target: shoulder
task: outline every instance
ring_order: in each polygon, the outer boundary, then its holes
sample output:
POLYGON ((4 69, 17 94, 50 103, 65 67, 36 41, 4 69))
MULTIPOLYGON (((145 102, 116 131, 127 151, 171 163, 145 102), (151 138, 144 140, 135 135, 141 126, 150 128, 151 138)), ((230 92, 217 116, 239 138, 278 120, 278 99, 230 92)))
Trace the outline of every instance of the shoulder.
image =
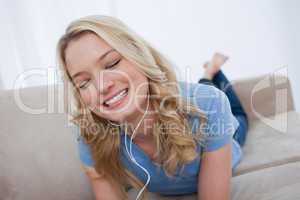
POLYGON ((91 152, 90 147, 85 141, 83 137, 81 136, 80 129, 77 125, 74 125, 73 129, 76 135, 77 140, 77 144, 79 157, 80 160, 85 167, 92 167, 94 166, 94 162, 92 157, 92 153, 91 152))
POLYGON ((213 86, 199 83, 192 83, 180 81, 178 83, 179 88, 179 92, 181 96, 195 105, 203 111, 206 112, 211 111, 214 107, 216 105, 224 103, 224 102, 227 103, 226 100, 229 101, 224 93, 224 92, 213 86))

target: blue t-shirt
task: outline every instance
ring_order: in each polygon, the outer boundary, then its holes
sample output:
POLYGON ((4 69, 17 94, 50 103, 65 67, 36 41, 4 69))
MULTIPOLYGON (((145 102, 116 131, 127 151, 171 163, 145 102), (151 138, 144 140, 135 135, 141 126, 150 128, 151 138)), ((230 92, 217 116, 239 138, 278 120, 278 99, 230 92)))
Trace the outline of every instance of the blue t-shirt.
MULTIPOLYGON (((204 130, 205 138, 205 145, 198 143, 197 150, 199 157, 184 166, 184 170, 181 172, 179 167, 173 178, 168 177, 160 166, 153 162, 147 154, 137 145, 132 142, 132 152, 136 161, 146 169, 147 169, 151 177, 150 181, 147 187, 148 191, 166 195, 180 195, 193 193, 197 191, 198 176, 201 163, 200 153, 207 151, 214 151, 222 147, 230 142, 232 143, 232 169, 233 171, 242 158, 242 151, 240 145, 232 138, 238 126, 238 122, 232 114, 229 101, 224 92, 212 86, 203 84, 195 83, 179 82, 180 93, 186 100, 190 101, 200 108, 205 114, 207 118, 206 125, 200 128, 204 130)), ((129 136, 125 137, 124 132, 121 132, 121 163, 144 183, 147 181, 147 175, 142 169, 132 162, 125 148, 125 138, 128 150, 131 142, 129 136)), ((92 167, 94 163, 89 147, 79 134, 79 129, 77 127, 79 155, 81 162, 86 166, 92 167)), ((200 124, 199 117, 193 116, 189 116, 188 121, 191 125, 193 134, 196 130, 196 129, 200 124)))

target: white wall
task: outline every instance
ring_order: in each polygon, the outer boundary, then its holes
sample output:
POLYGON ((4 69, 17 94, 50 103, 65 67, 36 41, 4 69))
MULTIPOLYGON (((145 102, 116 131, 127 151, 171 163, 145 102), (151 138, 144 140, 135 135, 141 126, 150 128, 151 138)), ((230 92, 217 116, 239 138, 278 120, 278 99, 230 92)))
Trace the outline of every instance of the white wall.
POLYGON ((285 23, 284 21, 285 28, 287 35, 286 34, 286 39, 288 42, 289 49, 287 50, 289 55, 288 70, 289 77, 291 81, 293 87, 293 91, 296 107, 297 110, 300 111, 300 55, 300 12, 299 14, 300 8, 300 1, 296 0, 291 0, 284 3, 282 3, 282 7, 285 18, 285 23))
POLYGON ((148 1, 142 1, 136 0, 124 1, 118 0, 116 14, 135 30, 166 54, 179 65, 180 71, 184 71, 185 67, 190 67, 191 77, 191 81, 197 81, 202 73, 201 67, 203 63, 212 56, 213 52, 218 51, 226 53, 230 56, 229 62, 224 66, 224 70, 231 79, 241 78, 263 74, 277 72, 280 68, 288 66, 287 70, 292 81, 294 95, 296 99, 297 107, 300 108, 300 94, 299 81, 296 80, 300 75, 299 71, 300 63, 296 57, 300 47, 299 40, 295 43, 300 34, 299 27, 299 17, 300 3, 296 0, 290 0, 284 1, 280 0, 248 1, 235 0, 229 1, 219 1, 215 0, 205 1, 198 1, 194 0, 186 1, 160 0, 148 1))
MULTIPOLYGON (((0 85, 0 89, 11 89, 17 86, 16 81, 20 75, 35 69, 44 70, 55 68, 56 64, 55 59, 55 48, 58 40, 65 30, 66 26, 73 20, 85 15, 96 14, 105 14, 110 15, 113 8, 111 0, 88 0, 84 1, 78 0, 68 0, 64 1, 58 0, 25 0, 0 0, 0 21, 1 25, 0 30, 0 54, 1 58, 0 67, 0 78, 3 86, 0 85)), ((34 75, 23 81, 19 87, 27 87, 35 85, 42 85, 50 83, 47 76, 34 75)))
MULTIPOLYGON (((299 69, 300 62, 297 56, 300 49, 299 37, 300 33, 300 25, 299 18, 300 2, 296 0, 262 0, 244 1, 240 0, 222 1, 213 0, 207 1, 190 0, 186 1, 172 0, 89 0, 85 1, 75 0, 65 0, 63 5, 60 0, 27 0, 26 2, 15 0, 1 2, 0 21, 2 25, 0 33, 1 43, 0 52, 1 56, 0 69, 0 76, 4 88, 8 89, 12 87, 16 75, 23 70, 34 68, 44 68, 56 66, 55 59, 55 47, 57 40, 70 21, 84 15, 97 14, 105 14, 117 16, 164 53, 176 63, 181 74, 181 80, 190 77, 190 81, 197 81, 203 72, 201 66, 217 50, 230 56, 230 60, 224 67, 225 73, 232 79, 247 77, 274 72, 284 66, 288 66, 288 74, 292 82, 293 90, 298 110, 300 106, 300 85, 297 79, 300 75, 299 69), (183 73, 189 68, 190 76, 183 73)), ((40 80, 37 76, 23 83, 27 86, 38 84, 44 84, 46 80, 40 80)))

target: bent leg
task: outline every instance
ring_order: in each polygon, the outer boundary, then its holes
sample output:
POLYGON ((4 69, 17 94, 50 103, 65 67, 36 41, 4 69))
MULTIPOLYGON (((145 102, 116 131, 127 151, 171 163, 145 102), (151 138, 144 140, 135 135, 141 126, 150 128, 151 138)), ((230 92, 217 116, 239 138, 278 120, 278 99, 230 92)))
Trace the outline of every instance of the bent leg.
POLYGON ((239 126, 235 133, 234 132, 233 138, 239 143, 241 147, 243 147, 245 143, 248 131, 248 121, 246 116, 242 115, 237 115, 235 116, 239 123, 239 126))
POLYGON ((207 79, 203 78, 198 81, 200 83, 214 86, 219 89, 223 91, 226 95, 228 97, 233 115, 235 116, 239 123, 239 127, 238 128, 234 134, 234 138, 242 147, 244 144, 246 139, 248 128, 248 119, 246 113, 243 108, 239 99, 234 90, 232 86, 226 77, 221 70, 217 73, 216 73, 212 80, 207 79))
POLYGON ((212 80, 212 83, 218 88, 224 92, 228 98, 231 106, 232 112, 235 115, 245 115, 247 118, 246 112, 245 112, 239 99, 231 84, 221 70, 217 73, 216 73, 212 80))

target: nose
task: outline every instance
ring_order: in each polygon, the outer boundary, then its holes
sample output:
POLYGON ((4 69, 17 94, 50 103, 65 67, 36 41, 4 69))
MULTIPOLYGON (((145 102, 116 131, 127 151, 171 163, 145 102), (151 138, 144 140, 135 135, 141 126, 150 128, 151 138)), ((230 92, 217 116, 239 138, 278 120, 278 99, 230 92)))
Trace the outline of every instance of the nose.
POLYGON ((100 94, 104 94, 108 93, 111 87, 113 87, 114 83, 112 80, 109 80, 103 76, 101 79, 99 77, 98 81, 95 82, 97 82, 96 87, 98 91, 100 94))

